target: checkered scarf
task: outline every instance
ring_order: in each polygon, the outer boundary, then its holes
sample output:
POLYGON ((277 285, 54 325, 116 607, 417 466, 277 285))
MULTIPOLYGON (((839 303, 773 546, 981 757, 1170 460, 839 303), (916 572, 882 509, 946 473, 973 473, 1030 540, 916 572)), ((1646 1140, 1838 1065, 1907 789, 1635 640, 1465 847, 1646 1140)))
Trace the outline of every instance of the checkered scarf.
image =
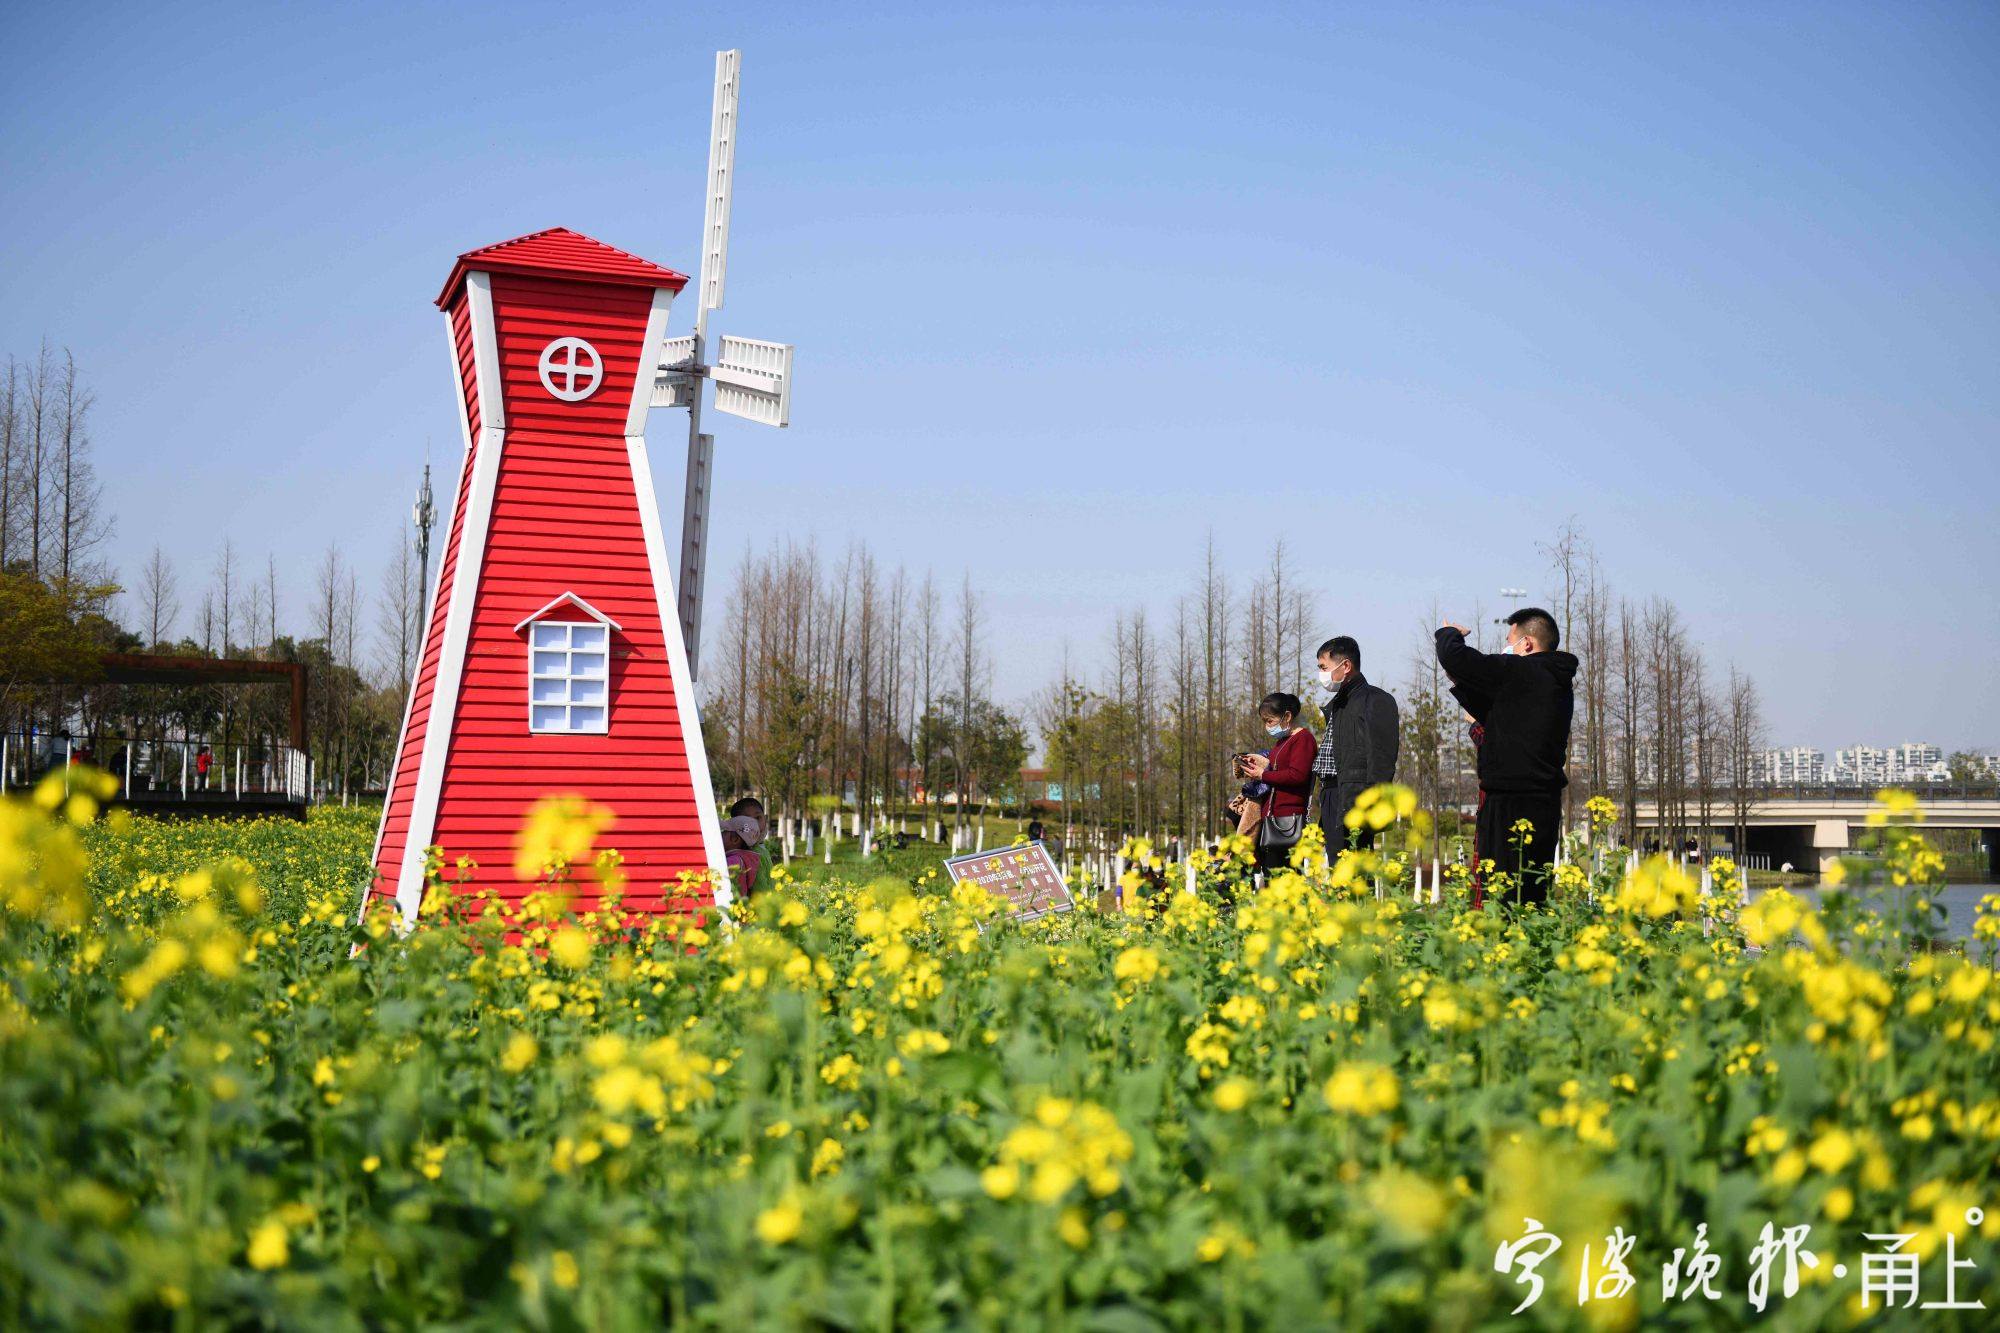
POLYGON ((1328 694, 1319 702, 1327 719, 1311 771, 1316 776, 1326 781, 1336 778, 1338 770, 1331 742, 1332 718, 1332 705, 1346 688, 1344 682, 1342 687, 1328 694))

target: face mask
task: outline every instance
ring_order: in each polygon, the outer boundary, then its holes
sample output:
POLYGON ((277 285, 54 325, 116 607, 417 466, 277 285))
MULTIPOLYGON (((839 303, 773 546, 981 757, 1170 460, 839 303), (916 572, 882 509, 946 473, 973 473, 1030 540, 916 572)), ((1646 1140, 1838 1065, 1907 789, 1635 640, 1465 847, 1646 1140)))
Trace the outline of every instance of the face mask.
POLYGON ((1321 684, 1329 687, 1333 686, 1332 672, 1330 668, 1320 668, 1318 672, 1318 678, 1321 684))
POLYGON ((1266 725, 1267 736, 1268 735, 1274 738, 1284 735, 1288 728, 1281 724, 1272 723, 1266 725))

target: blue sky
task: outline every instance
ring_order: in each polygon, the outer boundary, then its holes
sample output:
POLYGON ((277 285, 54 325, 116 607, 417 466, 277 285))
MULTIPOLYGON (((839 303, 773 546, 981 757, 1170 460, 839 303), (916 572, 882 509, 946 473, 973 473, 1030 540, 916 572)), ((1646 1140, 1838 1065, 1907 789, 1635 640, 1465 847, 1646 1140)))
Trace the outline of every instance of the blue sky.
MULTIPOLYGON (((67 343, 98 390, 96 441, 123 569, 165 542, 193 596, 226 532, 253 564, 275 551, 288 608, 299 619, 321 554, 337 541, 372 589, 425 459, 455 467, 459 436, 434 293, 458 251, 557 224, 687 270, 694 267, 714 49, 746 50, 729 300, 716 329, 799 344, 794 426, 781 433, 721 418, 714 527, 718 572, 771 537, 865 538, 882 557, 985 590, 1002 698, 1025 696, 1071 652, 1096 661, 1116 607, 1146 604, 1163 625, 1213 530, 1225 564, 1246 581, 1282 535, 1320 595, 1323 626, 1375 646, 1372 675, 1399 677, 1433 598, 1462 618, 1504 586, 1549 587, 1536 546, 1575 515, 1622 593, 1673 597, 1719 667, 1734 660, 1763 684, 1774 742, 2000 744, 2000 500, 1993 457, 2000 406, 1999 11, 1983 5, 1055 7, 768 5, 711 21, 664 6, 351 5, 8 7, 0 18, 0 350, 67 343)), ((685 418, 661 410, 650 425, 671 494, 685 418)))

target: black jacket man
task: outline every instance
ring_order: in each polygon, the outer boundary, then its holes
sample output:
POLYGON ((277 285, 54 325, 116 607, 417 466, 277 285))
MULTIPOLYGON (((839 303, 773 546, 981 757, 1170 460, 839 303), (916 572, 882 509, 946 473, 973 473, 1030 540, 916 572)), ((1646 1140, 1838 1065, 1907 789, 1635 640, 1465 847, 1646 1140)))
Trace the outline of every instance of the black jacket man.
POLYGON ((1509 615, 1506 653, 1482 653, 1466 644, 1464 627, 1447 622, 1435 635, 1438 661, 1453 682, 1454 692, 1482 729, 1476 764, 1481 788, 1474 857, 1495 862, 1496 869, 1510 877, 1509 901, 1545 902, 1561 819, 1577 657, 1557 650, 1559 631, 1551 613, 1532 606, 1509 615), (1525 838, 1514 829, 1524 819, 1531 827, 1525 838))
MULTIPOLYGON (((1350 842, 1344 818, 1362 792, 1373 786, 1394 781, 1400 745, 1399 705, 1390 693, 1369 683, 1361 673, 1361 651, 1356 639, 1343 635, 1327 640, 1317 652, 1321 686, 1332 693, 1320 701, 1326 720, 1315 762, 1320 798, 1320 820, 1330 855, 1350 842)), ((1360 846, 1373 840, 1374 831, 1364 827, 1356 836, 1360 846)))

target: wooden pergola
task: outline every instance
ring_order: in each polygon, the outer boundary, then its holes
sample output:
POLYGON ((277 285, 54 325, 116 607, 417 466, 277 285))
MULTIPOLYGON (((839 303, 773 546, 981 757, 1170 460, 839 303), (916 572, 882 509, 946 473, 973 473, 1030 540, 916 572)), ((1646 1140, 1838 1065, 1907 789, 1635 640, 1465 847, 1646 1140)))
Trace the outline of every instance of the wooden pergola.
POLYGON ((306 703, 307 697, 307 668, 303 663, 234 659, 222 659, 129 653, 107 653, 102 656, 103 682, 116 684, 193 686, 227 684, 277 685, 290 682, 289 746, 303 753, 307 747, 306 703))

